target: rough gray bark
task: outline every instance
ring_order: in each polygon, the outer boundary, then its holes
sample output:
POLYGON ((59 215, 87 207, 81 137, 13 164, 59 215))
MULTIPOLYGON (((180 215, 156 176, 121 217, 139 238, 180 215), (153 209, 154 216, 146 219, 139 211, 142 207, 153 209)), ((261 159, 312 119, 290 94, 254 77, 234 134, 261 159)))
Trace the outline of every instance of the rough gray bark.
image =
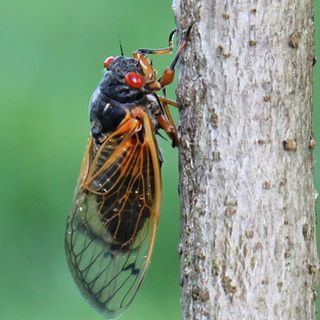
POLYGON ((184 30, 193 22, 189 45, 181 61, 177 94, 181 112, 180 182, 181 218, 181 261, 183 320, 200 319, 282 319, 315 319, 316 290, 318 263, 315 234, 315 193, 313 168, 312 107, 312 70, 314 58, 313 0, 174 0, 173 6, 179 29, 184 30))

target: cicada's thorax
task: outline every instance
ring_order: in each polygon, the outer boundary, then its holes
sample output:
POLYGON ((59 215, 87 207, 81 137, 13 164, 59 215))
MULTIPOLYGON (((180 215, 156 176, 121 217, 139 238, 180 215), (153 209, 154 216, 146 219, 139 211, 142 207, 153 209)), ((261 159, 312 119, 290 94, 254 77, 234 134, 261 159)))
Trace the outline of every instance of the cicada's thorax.
POLYGON ((133 88, 129 86, 125 79, 127 73, 139 73, 143 78, 143 72, 138 61, 136 59, 124 57, 116 57, 113 62, 112 65, 106 73, 92 96, 90 103, 90 112, 91 134, 95 141, 98 142, 110 133, 115 131, 120 124, 131 110, 137 107, 141 107, 147 112, 151 119, 154 126, 154 130, 157 131, 158 127, 157 115, 161 112, 161 107, 154 93, 149 89, 144 87, 138 88, 133 88))

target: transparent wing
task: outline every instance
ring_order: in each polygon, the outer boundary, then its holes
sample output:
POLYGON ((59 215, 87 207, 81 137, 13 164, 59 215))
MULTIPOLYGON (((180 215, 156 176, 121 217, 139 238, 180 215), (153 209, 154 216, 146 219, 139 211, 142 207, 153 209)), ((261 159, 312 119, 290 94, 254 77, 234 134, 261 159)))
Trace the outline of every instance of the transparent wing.
POLYGON ((151 123, 149 118, 145 112, 139 128, 134 125, 125 124, 105 140, 98 149, 91 138, 89 141, 74 200, 74 206, 68 218, 65 242, 67 258, 71 271, 80 289, 90 302, 109 318, 115 318, 129 305, 138 290, 150 261, 150 257, 153 247, 159 212, 161 179, 160 174, 158 151, 151 123))

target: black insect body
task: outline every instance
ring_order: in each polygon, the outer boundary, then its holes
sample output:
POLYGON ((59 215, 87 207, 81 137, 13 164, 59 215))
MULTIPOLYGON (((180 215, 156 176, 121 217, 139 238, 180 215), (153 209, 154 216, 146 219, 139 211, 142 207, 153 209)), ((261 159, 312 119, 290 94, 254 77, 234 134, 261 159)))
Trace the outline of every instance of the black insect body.
POLYGON ((124 118, 127 110, 139 105, 146 106, 147 102, 146 93, 142 88, 138 89, 129 87, 127 83, 124 81, 125 75, 129 72, 134 72, 142 76, 142 70, 139 63, 135 59, 123 57, 119 57, 114 59, 113 63, 108 67, 109 71, 107 72, 92 96, 90 104, 90 111, 91 133, 95 139, 102 135, 106 134, 115 130, 124 118))

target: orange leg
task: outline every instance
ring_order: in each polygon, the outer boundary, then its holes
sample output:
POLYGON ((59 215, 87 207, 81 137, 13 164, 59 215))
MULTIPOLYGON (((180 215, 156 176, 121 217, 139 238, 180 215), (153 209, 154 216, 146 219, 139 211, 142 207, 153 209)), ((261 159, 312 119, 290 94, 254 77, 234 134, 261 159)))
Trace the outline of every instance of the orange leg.
MULTIPOLYGON (((153 68, 149 60, 146 56, 146 54, 162 55, 171 53, 173 49, 173 37, 176 31, 177 30, 175 30, 170 33, 169 38, 169 46, 165 48, 155 49, 148 49, 144 48, 138 49, 132 54, 133 58, 138 60, 139 61, 141 66, 148 81, 152 82, 156 82, 156 72, 153 68)), ((159 86, 158 84, 155 88, 159 86)))
POLYGON ((174 121, 171 115, 168 105, 169 104, 168 102, 176 104, 174 101, 166 99, 167 98, 162 97, 158 97, 160 102, 161 102, 162 108, 164 112, 164 114, 167 120, 172 127, 176 130, 175 122, 174 121))
POLYGON ((153 49, 149 49, 145 48, 137 49, 136 53, 146 55, 144 54, 162 55, 171 53, 173 49, 173 36, 177 31, 176 29, 172 31, 169 36, 169 46, 165 48, 153 49))
POLYGON ((173 106, 173 107, 177 107, 177 103, 175 101, 168 99, 165 97, 159 97, 158 95, 159 100, 164 104, 167 104, 173 106))
MULTIPOLYGON (((158 116, 158 121, 162 129, 166 132, 173 142, 172 145, 175 146, 179 144, 179 141, 177 137, 177 132, 175 124, 170 112, 168 105, 172 106, 177 107, 177 103, 175 101, 167 99, 166 97, 159 97, 157 96, 162 106, 163 111, 165 115, 158 116)), ((165 95, 165 91, 164 89, 164 93, 165 95)))
POLYGON ((180 57, 184 51, 187 45, 187 43, 191 29, 192 25, 190 25, 186 33, 182 42, 179 47, 177 52, 170 66, 164 70, 164 71, 161 77, 158 81, 160 82, 162 88, 172 83, 174 79, 174 69, 180 57))
POLYGON ((135 52, 132 55, 133 58, 139 61, 141 67, 143 71, 147 81, 148 82, 150 81, 152 84, 155 80, 156 82, 156 72, 153 68, 149 60, 143 53, 135 52))
POLYGON ((159 114, 157 117, 157 120, 160 126, 167 134, 172 141, 172 146, 174 147, 178 145, 179 144, 179 140, 177 136, 177 131, 175 126, 174 123, 169 120, 167 120, 165 116, 163 114, 159 114))
POLYGON ((191 25, 187 31, 182 42, 179 47, 177 52, 170 66, 165 69, 161 77, 156 81, 156 72, 153 68, 149 60, 146 56, 146 54, 162 55, 171 53, 173 49, 173 37, 177 30, 172 31, 169 37, 169 45, 167 48, 155 49, 139 49, 133 53, 133 58, 138 59, 143 70, 147 80, 147 85, 152 91, 157 91, 172 83, 174 79, 174 69, 179 58, 185 49, 191 28, 191 25))

